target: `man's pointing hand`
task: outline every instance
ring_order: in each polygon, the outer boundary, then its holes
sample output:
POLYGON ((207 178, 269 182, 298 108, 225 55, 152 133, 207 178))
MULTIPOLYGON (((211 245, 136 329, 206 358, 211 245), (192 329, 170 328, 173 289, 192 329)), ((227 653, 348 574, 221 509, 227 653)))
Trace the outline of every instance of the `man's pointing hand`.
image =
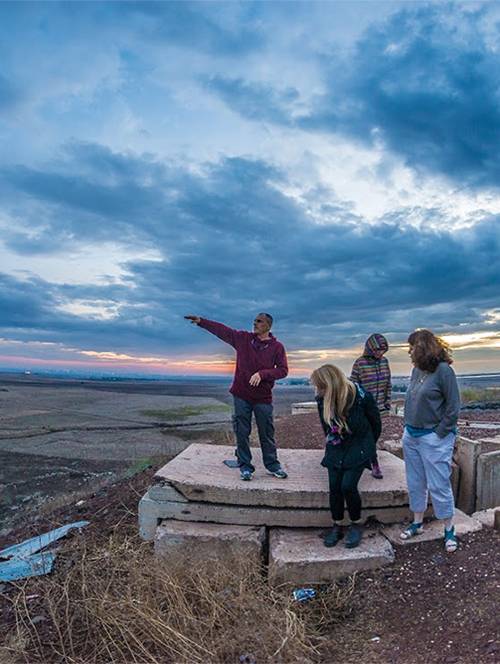
POLYGON ((201 319, 199 316, 189 315, 185 315, 184 318, 191 321, 192 324, 196 324, 197 325, 200 323, 201 319))

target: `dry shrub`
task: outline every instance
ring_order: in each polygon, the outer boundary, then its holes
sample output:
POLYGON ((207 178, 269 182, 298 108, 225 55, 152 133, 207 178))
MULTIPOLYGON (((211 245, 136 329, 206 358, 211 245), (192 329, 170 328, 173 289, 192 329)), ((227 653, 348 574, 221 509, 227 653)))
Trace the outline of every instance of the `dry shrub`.
POLYGON ((268 662, 314 662, 320 660, 319 647, 324 644, 324 633, 346 613, 354 583, 329 586, 318 593, 317 598, 305 604, 294 603, 290 588, 272 589, 259 567, 244 560, 225 560, 190 563, 178 559, 165 561, 155 559, 149 546, 132 537, 122 537, 92 550, 72 550, 60 554, 57 571, 53 575, 30 582, 29 592, 40 596, 35 603, 26 601, 27 584, 21 588, 14 602, 16 630, 4 644, 7 651, 30 663, 69 662, 76 664, 119 663, 153 663, 238 662, 241 656, 247 656, 247 661, 268 662))

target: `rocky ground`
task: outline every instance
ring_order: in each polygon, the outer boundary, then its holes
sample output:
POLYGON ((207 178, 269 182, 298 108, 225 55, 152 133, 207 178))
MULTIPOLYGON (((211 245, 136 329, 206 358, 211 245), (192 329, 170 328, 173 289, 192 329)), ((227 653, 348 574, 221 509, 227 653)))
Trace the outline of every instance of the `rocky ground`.
MULTIPOLYGON (((321 449, 324 443, 323 431, 320 426, 317 413, 312 412, 288 417, 279 418, 276 423, 276 438, 280 446, 294 448, 316 448, 321 449)), ((477 411, 463 411, 460 417, 459 428, 459 434, 472 439, 476 439, 500 435, 500 429, 480 428, 470 425, 481 423, 487 424, 496 423, 500 424, 500 415, 498 411, 477 411)), ((383 428, 381 440, 401 438, 403 431, 403 419, 395 416, 386 416, 383 420, 383 428)))
MULTIPOLYGON (((330 662, 381 664, 472 664, 500 662, 500 633, 498 615, 500 595, 500 533, 486 529, 478 533, 462 538, 459 551, 453 555, 445 555, 441 542, 428 542, 405 547, 397 547, 396 562, 389 568, 358 575, 350 613, 344 622, 327 635, 321 661, 330 662)), ((147 488, 154 469, 147 469, 130 478, 99 490, 78 503, 72 502, 48 514, 42 514, 0 538, 0 548, 63 524, 84 519, 90 520, 91 525, 62 545, 78 552, 78 538, 84 538, 87 552, 95 550, 109 537, 119 538, 132 533, 140 546, 136 531, 138 501, 147 488)), ((33 603, 32 614, 36 616, 36 628, 42 641, 50 639, 50 619, 37 604, 39 597, 35 585, 40 582, 32 579, 16 584, 0 583, 0 640, 15 629, 15 602, 21 597, 33 603)), ((277 419, 277 437, 282 447, 322 447, 323 439, 316 413, 284 417, 277 419)), ((389 417, 384 424, 384 437, 393 438, 401 433, 401 419, 389 417)), ((56 564, 54 574, 64 573, 56 564)), ((252 644, 248 644, 248 651, 252 652, 252 644)), ((64 662, 64 658, 50 660, 64 662)))

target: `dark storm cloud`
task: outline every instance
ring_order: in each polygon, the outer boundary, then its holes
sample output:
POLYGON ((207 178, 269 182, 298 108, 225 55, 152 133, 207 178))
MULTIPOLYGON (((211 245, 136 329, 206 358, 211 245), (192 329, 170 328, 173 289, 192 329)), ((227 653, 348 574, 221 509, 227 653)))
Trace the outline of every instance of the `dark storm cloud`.
MULTIPOLYGON (((497 306, 500 277, 500 229, 498 217, 485 218, 470 229, 446 230, 446 222, 435 229, 438 211, 430 209, 427 222, 419 229, 403 225, 404 209, 371 226, 335 197, 318 206, 320 216, 313 219, 301 204, 281 192, 285 176, 264 162, 228 157, 195 173, 136 156, 116 155, 97 145, 73 146, 64 162, 58 162, 47 173, 20 168, 3 171, 4 203, 31 212, 34 205, 51 210, 44 218, 44 234, 53 238, 52 252, 62 236, 75 247, 88 243, 90 218, 98 240, 120 242, 124 248, 155 247, 162 259, 128 261, 125 284, 66 286, 36 282, 18 282, 9 276, 4 283, 2 334, 15 327, 23 338, 49 338, 79 347, 160 353, 186 349, 204 343, 215 349, 215 341, 186 325, 181 316, 187 312, 218 319, 238 327, 248 327, 255 312, 267 309, 276 316, 276 330, 292 347, 322 347, 350 343, 376 328, 400 336, 416 325, 448 330, 457 326, 481 326, 483 311, 497 306), (58 306, 80 300, 110 301, 118 307, 116 318, 107 320, 62 313, 58 306), (82 176, 75 177, 80 164, 82 176)), ((81 275, 83 284, 93 275, 81 275)), ((30 233, 37 232, 35 218, 30 233)))
POLYGON ((408 165, 428 172, 442 174, 462 183, 477 186, 499 186, 500 162, 498 151, 500 140, 500 60, 497 48, 492 46, 500 36, 497 22, 488 36, 485 30, 486 10, 461 9, 458 5, 425 5, 416 9, 405 10, 393 16, 381 28, 370 28, 357 45, 353 58, 341 72, 334 64, 328 74, 328 91, 309 118, 304 119, 304 126, 341 132, 367 142, 380 138, 389 149, 402 156, 408 165))
POLYGON ((370 26, 346 58, 333 50, 320 56, 325 90, 310 101, 310 111, 300 117, 292 117, 290 102, 294 101, 293 91, 277 90, 268 85, 239 79, 214 78, 209 88, 233 109, 248 119, 263 120, 313 131, 341 134, 364 144, 380 143, 403 159, 407 165, 423 173, 443 175, 464 186, 481 187, 498 187, 500 180, 500 58, 497 46, 500 36, 500 22, 488 13, 495 7, 448 4, 427 4, 398 11, 380 25, 370 26))

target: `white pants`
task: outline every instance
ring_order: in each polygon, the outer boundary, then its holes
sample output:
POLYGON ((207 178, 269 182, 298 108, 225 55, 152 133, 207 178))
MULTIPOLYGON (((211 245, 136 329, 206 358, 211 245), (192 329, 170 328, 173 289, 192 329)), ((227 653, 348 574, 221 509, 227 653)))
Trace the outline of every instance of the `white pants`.
POLYGON ((405 428, 402 441, 408 489, 410 498, 410 509, 414 512, 424 512, 427 507, 429 493, 430 493, 435 514, 438 519, 445 519, 454 516, 454 499, 450 480, 452 457, 456 435, 452 433, 441 439, 435 432, 419 437, 412 437, 405 428))

